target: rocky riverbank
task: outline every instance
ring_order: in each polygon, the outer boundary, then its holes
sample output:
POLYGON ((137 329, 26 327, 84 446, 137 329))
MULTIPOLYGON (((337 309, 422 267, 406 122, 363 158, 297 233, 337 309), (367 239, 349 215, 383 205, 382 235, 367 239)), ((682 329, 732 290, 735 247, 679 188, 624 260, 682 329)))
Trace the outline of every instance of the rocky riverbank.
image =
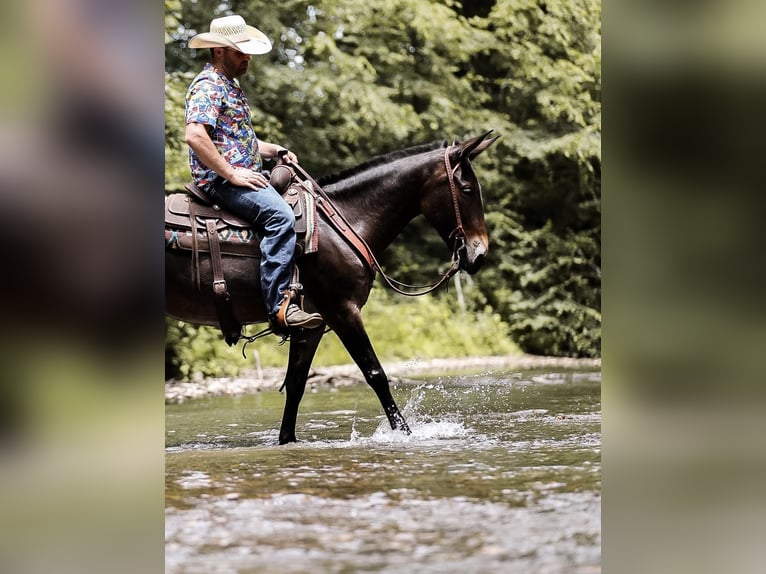
MULTIPOLYGON (((410 361, 384 364, 384 368, 390 379, 399 380, 444 374, 490 372, 500 370, 529 370, 545 368, 566 369, 600 369, 601 359, 579 359, 559 357, 545 357, 528 355, 480 357, 449 359, 415 359, 410 361)), ((187 399, 200 398, 205 396, 250 394, 269 389, 277 389, 281 386, 286 368, 269 368, 260 370, 243 370, 238 378, 203 378, 191 381, 180 381, 170 380, 165 383, 165 402, 182 402, 187 399)), ((365 382, 356 364, 314 368, 309 374, 308 387, 315 388, 349 385, 365 382)))

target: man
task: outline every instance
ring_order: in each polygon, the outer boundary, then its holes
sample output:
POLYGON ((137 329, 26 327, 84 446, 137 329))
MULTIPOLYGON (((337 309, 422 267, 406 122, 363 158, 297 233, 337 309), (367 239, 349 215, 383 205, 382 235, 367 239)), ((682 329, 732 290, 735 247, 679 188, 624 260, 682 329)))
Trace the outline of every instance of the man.
POLYGON ((297 162, 297 156, 281 146, 257 139, 252 124, 248 102, 236 79, 247 71, 251 55, 268 53, 272 44, 262 32, 246 24, 241 16, 234 15, 215 19, 211 22, 209 33, 198 34, 189 41, 189 48, 210 48, 211 60, 190 84, 186 97, 186 141, 190 148, 190 166, 195 183, 217 203, 233 213, 252 222, 262 238, 260 272, 262 292, 272 328, 278 333, 294 328, 315 328, 323 323, 320 314, 304 312, 292 299, 293 256, 295 247, 294 216, 292 210, 271 185, 261 171, 263 158, 276 158, 279 151, 285 151, 287 160, 297 162))

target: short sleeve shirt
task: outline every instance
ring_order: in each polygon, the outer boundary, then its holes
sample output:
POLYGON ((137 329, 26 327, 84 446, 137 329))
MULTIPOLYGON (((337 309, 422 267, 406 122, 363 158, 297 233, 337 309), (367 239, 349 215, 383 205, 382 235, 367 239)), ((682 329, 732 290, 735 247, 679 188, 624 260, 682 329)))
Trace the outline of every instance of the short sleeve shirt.
MULTIPOLYGON (((212 128, 208 133, 219 152, 232 166, 261 170, 262 162, 258 150, 258 142, 251 121, 251 113, 247 99, 236 80, 230 80, 208 62, 204 68, 192 81, 186 94, 185 117, 186 123, 199 123, 212 128)), ((192 176, 198 187, 207 188, 218 175, 202 163, 191 148, 189 154, 192 176)))

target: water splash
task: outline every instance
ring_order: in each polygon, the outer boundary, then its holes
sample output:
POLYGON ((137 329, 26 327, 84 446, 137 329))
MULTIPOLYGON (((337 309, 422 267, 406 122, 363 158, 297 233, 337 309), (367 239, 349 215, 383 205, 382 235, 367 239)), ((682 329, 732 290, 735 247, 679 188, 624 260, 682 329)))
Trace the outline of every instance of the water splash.
POLYGON ((387 420, 382 420, 378 427, 370 438, 371 442, 384 443, 400 443, 417 442, 441 439, 451 439, 467 437, 469 430, 461 420, 455 415, 434 416, 424 411, 423 405, 427 395, 426 389, 433 390, 435 385, 428 385, 421 385, 412 390, 409 399, 403 408, 402 412, 410 427, 412 433, 408 435, 400 431, 392 430, 387 420))
POLYGON ((406 419, 411 419, 416 417, 426 397, 426 388, 433 388, 433 385, 429 384, 430 385, 419 385, 412 390, 409 399, 403 408, 402 413, 406 419))
POLYGON ((409 422, 412 433, 408 435, 400 431, 395 431, 391 429, 387 421, 383 421, 370 438, 371 442, 386 443, 407 443, 415 441, 419 442, 438 439, 448 439, 461 438, 465 437, 469 434, 469 430, 460 421, 440 420, 423 421, 411 418, 409 422))
POLYGON ((357 419, 355 415, 352 420, 352 426, 349 440, 351 441, 349 442, 358 442, 362 437, 361 438, 361 434, 356 428, 356 421, 357 419))

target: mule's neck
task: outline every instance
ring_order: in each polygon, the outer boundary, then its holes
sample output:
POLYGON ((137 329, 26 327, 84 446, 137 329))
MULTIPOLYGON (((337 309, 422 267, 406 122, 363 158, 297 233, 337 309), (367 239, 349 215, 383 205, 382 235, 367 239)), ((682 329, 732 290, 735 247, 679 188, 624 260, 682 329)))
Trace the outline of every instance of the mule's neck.
POLYGON ((425 153, 378 166, 332 185, 328 190, 333 200, 355 230, 368 244, 376 256, 380 255, 395 239, 409 222, 421 213, 420 204, 421 193, 433 173, 434 162, 424 158, 425 153))

